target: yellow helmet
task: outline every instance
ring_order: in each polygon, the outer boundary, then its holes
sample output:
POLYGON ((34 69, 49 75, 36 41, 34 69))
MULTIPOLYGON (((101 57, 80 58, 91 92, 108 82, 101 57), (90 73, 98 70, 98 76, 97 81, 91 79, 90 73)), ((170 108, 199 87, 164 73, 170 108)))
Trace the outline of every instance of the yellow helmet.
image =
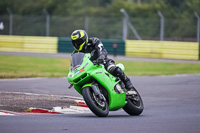
POLYGON ((81 51, 85 46, 88 42, 88 37, 87 33, 83 30, 74 30, 76 31, 72 32, 71 36, 71 40, 74 48, 78 51, 81 51))

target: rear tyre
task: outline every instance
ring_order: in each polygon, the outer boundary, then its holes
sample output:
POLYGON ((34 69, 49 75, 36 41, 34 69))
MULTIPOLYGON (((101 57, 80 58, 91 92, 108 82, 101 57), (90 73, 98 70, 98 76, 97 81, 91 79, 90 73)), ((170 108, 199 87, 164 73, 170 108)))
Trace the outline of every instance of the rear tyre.
POLYGON ((105 99, 105 101, 100 100, 97 96, 96 97, 93 91, 90 87, 86 87, 84 88, 83 89, 82 94, 85 101, 90 110, 97 116, 102 117, 106 117, 109 113, 108 104, 105 99))
POLYGON ((143 111, 144 107, 142 99, 140 95, 136 89, 134 89, 137 93, 136 95, 128 96, 127 103, 123 108, 125 112, 129 114, 129 115, 136 116, 140 115, 143 111))

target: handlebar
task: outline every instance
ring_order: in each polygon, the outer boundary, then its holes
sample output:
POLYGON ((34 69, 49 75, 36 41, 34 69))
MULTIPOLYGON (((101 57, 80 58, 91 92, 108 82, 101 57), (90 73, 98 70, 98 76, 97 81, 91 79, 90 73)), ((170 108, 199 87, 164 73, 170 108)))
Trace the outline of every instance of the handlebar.
POLYGON ((94 65, 104 65, 106 63, 105 60, 103 60, 100 62, 98 62, 98 58, 97 60, 92 61, 94 65))
POLYGON ((94 65, 99 65, 97 61, 98 60, 93 60, 95 61, 92 61, 94 65))

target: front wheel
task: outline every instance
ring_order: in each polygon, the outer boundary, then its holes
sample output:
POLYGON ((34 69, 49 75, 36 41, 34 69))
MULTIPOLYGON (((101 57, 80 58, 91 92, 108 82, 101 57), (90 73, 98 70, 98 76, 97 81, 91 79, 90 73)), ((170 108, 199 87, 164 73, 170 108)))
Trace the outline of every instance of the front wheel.
POLYGON ((140 95, 136 89, 133 90, 137 93, 133 94, 135 95, 127 96, 127 104, 123 107, 124 111, 130 115, 136 116, 141 114, 143 111, 144 107, 142 99, 140 95))
POLYGON ((93 88, 88 87, 84 87, 86 88, 83 88, 82 94, 85 101, 90 110, 96 115, 100 117, 106 117, 108 114, 109 113, 108 104, 106 101, 107 100, 102 100, 97 97, 99 96, 96 96, 92 89, 93 88))

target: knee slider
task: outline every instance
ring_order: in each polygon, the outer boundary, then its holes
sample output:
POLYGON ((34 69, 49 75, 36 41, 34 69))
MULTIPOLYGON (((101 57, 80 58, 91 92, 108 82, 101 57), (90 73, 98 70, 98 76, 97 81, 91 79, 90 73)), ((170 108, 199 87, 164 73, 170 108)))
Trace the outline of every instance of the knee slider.
POLYGON ((114 65, 112 66, 109 67, 111 68, 107 67, 110 68, 106 71, 110 72, 113 76, 118 77, 123 74, 123 71, 118 67, 114 65))
POLYGON ((113 64, 112 64, 107 67, 107 71, 113 75, 114 71, 115 73, 116 66, 113 64))
POLYGON ((123 71, 121 70, 122 69, 116 66, 114 73, 116 77, 117 76, 118 77, 123 74, 123 71))

